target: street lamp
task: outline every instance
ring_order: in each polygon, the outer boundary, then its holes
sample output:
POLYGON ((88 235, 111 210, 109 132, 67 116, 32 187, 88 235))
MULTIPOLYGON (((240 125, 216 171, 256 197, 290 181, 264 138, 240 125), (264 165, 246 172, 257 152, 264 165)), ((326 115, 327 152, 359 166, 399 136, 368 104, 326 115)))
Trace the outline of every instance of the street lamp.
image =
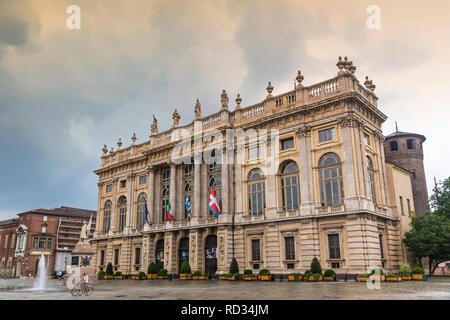
POLYGON ((68 259, 66 254, 64 261, 65 261, 65 271, 67 274, 67 267, 68 259))

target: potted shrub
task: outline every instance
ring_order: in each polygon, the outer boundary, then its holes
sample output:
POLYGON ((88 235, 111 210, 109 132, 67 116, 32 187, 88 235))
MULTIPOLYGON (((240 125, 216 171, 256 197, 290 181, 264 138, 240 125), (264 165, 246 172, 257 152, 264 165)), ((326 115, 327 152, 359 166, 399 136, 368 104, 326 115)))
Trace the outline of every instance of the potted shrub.
POLYGON ((124 277, 122 273, 123 272, 118 271, 114 274, 114 279, 124 279, 124 277))
POLYGON ((397 282, 401 281, 401 277, 394 273, 390 273, 386 275, 386 281, 391 282, 397 282))
POLYGON ((158 274, 157 265, 153 262, 149 264, 147 271, 147 278, 150 279, 157 279, 158 274))
POLYGON ((196 271, 192 274, 192 279, 199 280, 205 280, 209 278, 205 275, 203 275, 201 271, 198 270, 196 271))
POLYGON ((318 281, 323 280, 322 271, 320 263, 318 259, 314 257, 311 263, 311 270, 310 268, 311 273, 308 279, 310 281, 318 281), (320 276, 317 276, 318 275, 320 276))
POLYGON ((312 275, 313 274, 311 270, 306 270, 304 274, 304 276, 303 280, 308 281, 310 280, 310 278, 312 275))
POLYGON ((310 277, 310 280, 315 281, 319 281, 323 280, 323 278, 322 274, 318 273, 314 273, 312 276, 312 280, 310 277))
POLYGON ((398 274, 401 278, 402 281, 406 281, 411 280, 411 276, 412 270, 411 266, 408 264, 402 264, 399 269, 398 274))
POLYGON ((183 262, 180 271, 180 280, 191 280, 192 278, 191 269, 188 261, 186 260, 184 261, 183 262))
POLYGON ((425 273, 423 268, 417 267, 419 268, 413 268, 411 274, 412 272, 412 280, 424 280, 424 273, 425 273))
POLYGON ((104 279, 113 279, 114 274, 113 272, 113 268, 111 263, 108 263, 106 270, 106 276, 105 274, 104 279))
POLYGON ((371 270, 370 279, 373 280, 385 281, 385 276, 382 268, 375 268, 371 270))
POLYGON ((138 280, 142 280, 147 279, 147 277, 145 273, 146 272, 142 272, 142 271, 138 273, 137 278, 138 280))
POLYGON ((221 280, 227 280, 228 278, 228 274, 222 273, 218 275, 218 279, 221 280))
POLYGON ((364 282, 368 280, 370 275, 368 274, 360 274, 358 275, 356 280, 360 282, 364 282))
POLYGON ((327 269, 326 271, 325 269, 324 276, 324 280, 327 281, 336 281, 336 275, 335 271, 331 269, 327 269))
POLYGON ((168 279, 168 271, 165 269, 160 269, 158 275, 158 279, 168 279))
POLYGON ((268 281, 272 279, 272 277, 271 272, 267 269, 261 269, 259 272, 258 279, 264 281, 268 281))
POLYGON ((248 269, 244 270, 244 273, 242 277, 243 280, 250 281, 256 280, 257 278, 253 273, 251 269, 248 269))
POLYGON ((239 269, 237 261, 233 256, 233 258, 230 264, 230 268, 228 276, 228 280, 239 280, 239 269))
POLYGON ((97 275, 98 275, 98 279, 104 279, 104 278, 106 274, 106 272, 102 270, 100 271, 99 271, 97 275))

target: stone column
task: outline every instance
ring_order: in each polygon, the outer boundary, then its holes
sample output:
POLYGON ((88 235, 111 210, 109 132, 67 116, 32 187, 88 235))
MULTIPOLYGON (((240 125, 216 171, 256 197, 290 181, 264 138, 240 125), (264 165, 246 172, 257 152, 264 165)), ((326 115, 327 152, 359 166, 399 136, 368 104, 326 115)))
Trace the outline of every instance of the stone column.
POLYGON ((201 196, 201 208, 200 217, 203 218, 207 217, 209 213, 208 212, 209 193, 210 191, 209 179, 208 164, 201 164, 201 185, 205 187, 203 189, 202 187, 201 196))
POLYGON ((103 213, 104 213, 102 209, 102 192, 104 183, 102 182, 100 182, 96 185, 98 185, 98 199, 97 208, 96 227, 94 237, 95 237, 101 232, 103 225, 103 213))
POLYGON ((134 222, 133 214, 134 204, 134 181, 135 175, 136 174, 132 173, 127 177, 127 186, 128 190, 127 201, 127 208, 126 223, 126 227, 127 233, 131 227, 135 225, 134 222))
POLYGON ((201 207, 201 171, 200 173, 201 168, 201 164, 194 164, 194 190, 193 219, 197 219, 200 217, 201 207))
POLYGON ((301 126, 297 132, 298 143, 299 147, 299 175, 300 197, 300 215, 309 215, 313 213, 314 205, 314 192, 313 169, 311 149, 311 127, 307 126, 301 126))
POLYGON ((158 224, 162 222, 161 217, 161 171, 159 168, 155 173, 155 189, 154 195, 155 193, 154 200, 154 210, 152 213, 153 221, 158 224))
MULTIPOLYGON (((155 181, 155 169, 151 166, 149 166, 148 171, 148 185, 147 198, 147 202, 149 214, 149 220, 152 224, 156 222, 155 217, 154 193, 155 187, 154 185, 155 181)), ((148 224, 147 221, 144 223, 148 224)))
POLYGON ((386 186, 387 182, 386 181, 384 161, 384 145, 383 147, 384 138, 382 134, 380 133, 376 133, 375 136, 375 140, 374 138, 376 148, 375 148, 377 155, 377 166, 378 180, 380 188, 379 189, 381 197, 381 198, 380 202, 384 205, 388 205, 387 201, 386 186))
POLYGON ((116 230, 116 226, 117 220, 116 222, 117 204, 117 188, 118 180, 116 177, 113 181, 112 199, 111 218, 111 222, 110 233, 116 230))
POLYGON ((222 207, 221 209, 223 214, 228 214, 229 212, 229 191, 228 170, 228 164, 224 160, 221 169, 222 191, 222 207))
POLYGON ((245 149, 243 148, 237 148, 236 155, 236 159, 234 167, 235 167, 235 213, 238 214, 242 215, 243 211, 243 179, 242 174, 243 176, 242 170, 244 161, 245 149))
POLYGON ((179 220, 179 213, 175 212, 176 204, 176 178, 176 166, 173 162, 170 165, 170 196, 169 200, 172 208, 174 212, 174 216, 173 219, 175 220, 179 220))

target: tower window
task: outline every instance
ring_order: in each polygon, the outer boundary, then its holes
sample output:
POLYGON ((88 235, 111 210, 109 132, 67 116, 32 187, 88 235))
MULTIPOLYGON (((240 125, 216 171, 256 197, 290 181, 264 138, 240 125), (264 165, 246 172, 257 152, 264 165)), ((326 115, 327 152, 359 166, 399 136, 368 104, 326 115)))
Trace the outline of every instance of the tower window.
POLYGON ((414 140, 412 139, 408 139, 407 142, 407 148, 410 149, 414 149, 414 140))
POLYGON ((398 146, 397 141, 391 141, 390 143, 390 147, 391 151, 396 151, 398 150, 398 146))

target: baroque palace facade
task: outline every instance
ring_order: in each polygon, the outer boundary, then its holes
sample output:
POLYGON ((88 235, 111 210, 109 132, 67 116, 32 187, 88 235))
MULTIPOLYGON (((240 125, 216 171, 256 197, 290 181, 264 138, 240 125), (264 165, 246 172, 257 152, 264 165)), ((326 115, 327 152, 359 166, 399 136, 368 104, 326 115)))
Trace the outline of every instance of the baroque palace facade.
MULTIPOLYGON (((220 112, 202 118, 200 102, 195 105, 195 120, 186 126, 179 126, 180 115, 175 109, 172 129, 159 133, 155 117, 149 140, 138 145, 134 134, 131 146, 124 148, 120 139, 116 150, 104 148, 100 168, 95 171, 98 176, 98 219, 92 244, 96 252, 94 259, 98 270, 104 270, 109 262, 115 270, 131 275, 146 270, 149 263, 154 262, 176 275, 184 259, 188 260, 193 271, 200 270, 205 273, 228 272, 233 255, 237 260, 241 270, 268 268, 274 275, 308 270, 313 257, 317 257, 324 268, 333 268, 339 274, 353 274, 365 272, 371 267, 379 266, 394 271, 408 258, 401 237, 407 229, 410 215, 400 214, 397 198, 408 198, 408 210, 414 210, 409 171, 385 162, 381 126, 387 117, 378 109, 374 83, 366 78, 363 86, 354 75, 356 68, 351 61, 339 57, 337 77, 309 86, 302 85, 303 77, 299 70, 295 90, 279 95, 272 95, 273 88, 269 81, 267 98, 256 105, 240 107, 242 99, 237 95, 234 111, 229 111, 227 92, 222 91, 220 112), (190 164, 173 161, 172 152, 182 140, 181 130, 189 133, 194 142, 205 148, 217 142, 207 134, 213 130, 226 141, 222 150, 231 151, 234 161, 206 163, 200 160, 190 164), (266 150, 261 141, 248 136, 241 150, 224 138, 229 130, 277 130, 277 135, 268 137, 266 150), (213 216, 208 207, 211 185, 215 189, 222 211, 218 217, 213 216), (174 213, 174 222, 164 221, 169 200, 174 213), (192 203, 192 218, 186 216, 185 195, 192 203), (271 162, 272 171, 263 159, 276 156, 277 160, 271 162), (145 203, 150 214, 146 218, 145 203)), ((198 159, 199 155, 193 152, 187 157, 198 159)))

